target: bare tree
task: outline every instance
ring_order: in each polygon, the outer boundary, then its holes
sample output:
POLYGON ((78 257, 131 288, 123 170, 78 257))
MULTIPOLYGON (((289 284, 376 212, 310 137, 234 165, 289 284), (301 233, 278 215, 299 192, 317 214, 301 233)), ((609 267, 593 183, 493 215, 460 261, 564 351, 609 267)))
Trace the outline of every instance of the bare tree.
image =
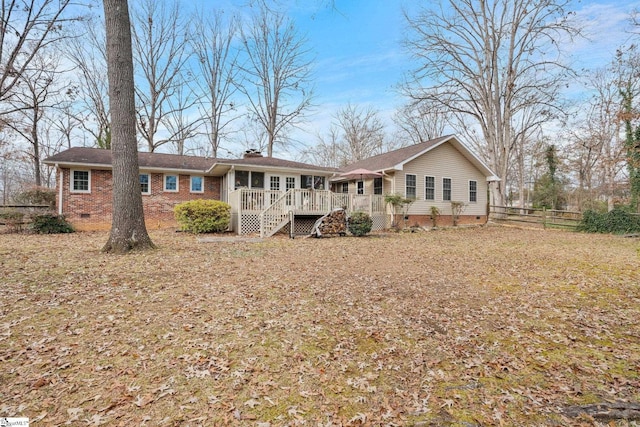
POLYGON ((125 253, 135 249, 149 249, 154 247, 146 229, 139 180, 139 170, 136 135, 134 82, 131 31, 127 0, 103 0, 105 19, 110 111, 111 111, 113 183, 112 226, 109 238, 102 250, 106 252, 125 253))
POLYGON ((243 67, 244 77, 238 88, 248 99, 250 112, 263 129, 267 139, 267 155, 271 158, 275 143, 285 143, 287 129, 296 126, 304 117, 304 113, 310 108, 313 94, 310 84, 311 59, 309 59, 310 51, 305 47, 306 40, 298 34, 292 21, 288 20, 280 13, 270 10, 263 3, 258 13, 254 17, 249 27, 241 32, 242 41, 247 59, 247 64, 243 67))
POLYGON ((199 119, 193 119, 189 114, 189 110, 193 105, 194 98, 189 86, 183 85, 176 88, 172 97, 167 99, 168 112, 165 119, 165 127, 169 135, 168 139, 175 145, 177 154, 184 155, 188 148, 186 145, 187 141, 196 135, 199 123, 199 119))
POLYGON ((492 185, 493 204, 505 205, 509 167, 516 144, 529 139, 524 136, 557 113, 558 95, 568 69, 561 61, 560 46, 580 31, 570 22, 567 7, 571 0, 448 0, 430 10, 424 9, 414 17, 406 16, 412 34, 407 41, 407 46, 420 64, 406 88, 413 99, 426 100, 451 114, 460 122, 471 125, 468 135, 501 180, 492 185))
MULTIPOLYGON (((37 53, 44 48, 61 40, 66 36, 63 30, 63 25, 78 18, 65 16, 72 3, 71 0, 11 0, 2 2, 0 29, 0 103, 7 101, 13 96, 16 85, 20 82, 36 57, 37 53)), ((0 115, 6 112, 0 110, 0 115)))
POLYGON ((354 162, 382 153, 386 149, 384 126, 378 115, 378 111, 370 107, 363 108, 349 104, 337 112, 334 117, 335 121, 326 137, 319 136, 319 143, 307 151, 306 156, 327 166, 341 167, 354 162))
POLYGON ((82 28, 82 34, 69 40, 69 47, 66 54, 76 68, 79 80, 78 90, 79 92, 76 105, 79 110, 76 116, 82 126, 93 138, 92 144, 100 148, 110 148, 110 122, 108 102, 108 91, 106 53, 104 49, 105 43, 104 24, 99 22, 94 18, 88 18, 82 28))
POLYGON ((53 108, 58 102, 56 98, 59 90, 56 84, 56 79, 59 73, 57 60, 45 55, 42 49, 32 59, 30 68, 25 70, 14 86, 13 96, 7 101, 14 113, 6 124, 19 138, 26 142, 29 148, 23 152, 30 160, 35 186, 43 186, 41 163, 42 156, 41 154, 43 142, 41 138, 42 124, 49 109, 53 108))
POLYGON ((613 68, 609 67, 592 71, 587 77, 586 85, 594 94, 586 104, 581 106, 582 114, 575 125, 570 128, 570 149, 571 161, 578 175, 578 204, 581 208, 590 206, 592 202, 602 196, 606 196, 608 208, 613 209, 614 192, 616 185, 616 179, 624 168, 624 145, 622 135, 622 127, 619 117, 621 110, 621 100, 616 73, 613 68))
POLYGON ((397 111, 394 117, 394 121, 400 131, 401 139, 407 138, 412 144, 416 144, 443 136, 447 123, 446 117, 443 112, 439 111, 432 105, 418 100, 407 104, 397 111))
POLYGON ((381 154, 384 148, 384 126, 379 118, 377 110, 370 107, 363 108, 349 104, 347 106, 339 110, 336 116, 337 124, 342 132, 342 142, 338 147, 342 163, 346 164, 365 159, 374 155, 381 154))
POLYGON ((239 117, 237 101, 233 99, 237 90, 240 68, 238 62, 238 52, 233 50, 233 42, 239 31, 239 24, 237 18, 231 17, 226 23, 222 11, 217 11, 208 16, 201 12, 194 16, 195 27, 191 43, 194 54, 197 58, 196 69, 195 89, 197 93, 198 105, 203 120, 210 145, 212 157, 217 157, 222 138, 226 135, 230 124, 239 117))
POLYGON ((311 163, 327 167, 332 167, 337 168, 344 166, 339 149, 341 135, 339 130, 335 124, 332 124, 326 135, 317 134, 317 142, 315 146, 307 148, 303 154, 303 158, 311 163))
MULTIPOLYGON (((186 63, 189 59, 188 40, 189 31, 180 13, 180 5, 178 1, 160 2, 153 0, 140 0, 139 7, 132 9, 134 54, 138 75, 136 89, 138 112, 137 127, 150 152, 171 141, 171 135, 158 136, 160 130, 166 129, 166 120, 176 105, 169 102, 179 88, 185 84, 186 63)), ((193 99, 187 103, 193 106, 193 99)), ((181 102, 179 108, 186 108, 181 102)))

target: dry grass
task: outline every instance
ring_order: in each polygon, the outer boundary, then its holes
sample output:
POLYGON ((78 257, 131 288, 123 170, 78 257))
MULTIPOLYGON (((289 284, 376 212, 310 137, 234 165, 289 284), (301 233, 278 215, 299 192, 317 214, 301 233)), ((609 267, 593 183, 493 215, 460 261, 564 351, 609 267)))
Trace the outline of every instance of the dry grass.
MULTIPOLYGON (((547 231, 488 227, 413 234, 317 239, 272 239, 257 243, 222 242, 198 244, 194 236, 166 231, 151 233, 158 250, 125 256, 104 255, 98 251, 107 238, 105 233, 46 236, 0 235, 0 416, 27 416, 36 425, 240 425, 255 426, 310 425, 593 425, 593 419, 567 419, 560 411, 569 405, 618 400, 640 401, 640 277, 637 239, 547 231)), ((630 425, 625 420, 611 425, 630 425)))

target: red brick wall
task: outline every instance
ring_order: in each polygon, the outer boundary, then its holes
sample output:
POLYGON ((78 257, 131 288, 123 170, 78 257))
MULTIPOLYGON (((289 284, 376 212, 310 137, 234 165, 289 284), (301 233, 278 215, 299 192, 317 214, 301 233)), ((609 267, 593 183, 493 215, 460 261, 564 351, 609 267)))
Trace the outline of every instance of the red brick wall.
MULTIPOLYGON (((70 193, 70 169, 62 169, 64 175, 62 180, 58 171, 57 188, 57 198, 60 196, 60 184, 63 188, 62 203, 58 199, 58 206, 62 206, 62 212, 70 223, 78 230, 96 230, 107 229, 111 228, 112 212, 112 176, 110 170, 91 170, 91 193, 70 193)), ((204 193, 190 193, 190 175, 179 175, 179 192, 163 192, 163 173, 150 173, 150 180, 151 194, 142 194, 146 226, 150 229, 156 228, 177 227, 172 208, 177 204, 186 201, 198 199, 220 199, 221 177, 204 176, 204 193)))

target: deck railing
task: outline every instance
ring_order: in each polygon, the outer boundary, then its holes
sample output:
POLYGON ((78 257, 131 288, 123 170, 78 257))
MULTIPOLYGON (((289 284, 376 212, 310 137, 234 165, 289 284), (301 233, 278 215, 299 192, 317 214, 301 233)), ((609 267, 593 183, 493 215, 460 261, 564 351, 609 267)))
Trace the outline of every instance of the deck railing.
POLYGON ((256 232, 267 235, 275 228, 280 228, 290 212, 295 215, 323 215, 336 208, 345 208, 349 213, 357 211, 367 212, 371 215, 384 215, 386 211, 383 195, 363 195, 336 193, 326 190, 302 189, 292 189, 285 191, 242 188, 229 193, 228 199, 232 209, 232 216, 234 220, 234 229, 241 234, 256 232))

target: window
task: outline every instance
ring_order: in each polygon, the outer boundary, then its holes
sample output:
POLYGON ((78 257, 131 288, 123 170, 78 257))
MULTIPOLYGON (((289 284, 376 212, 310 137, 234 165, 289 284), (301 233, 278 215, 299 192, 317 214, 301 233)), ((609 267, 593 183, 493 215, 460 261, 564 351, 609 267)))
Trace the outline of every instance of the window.
POLYGON ((90 171, 72 170, 71 173, 71 192, 82 193, 90 193, 90 184, 91 180, 90 171))
POLYGON ((359 195, 363 195, 364 193, 364 182, 362 181, 357 181, 356 186, 357 184, 357 194, 359 195))
POLYGON ((204 177, 202 176, 191 176, 190 179, 190 191, 193 193, 203 193, 204 191, 204 177))
POLYGON ((139 181, 141 189, 141 193, 146 195, 151 194, 150 183, 150 175, 146 173, 143 173, 139 174, 139 181))
POLYGON ((281 190, 280 189, 280 177, 278 176, 271 176, 270 179, 270 190, 277 191, 281 190))
POLYGON ((451 178, 443 178, 443 195, 442 197, 443 201, 451 201, 452 183, 452 182, 451 178))
POLYGON ((178 192, 178 175, 164 175, 164 191, 169 192, 178 192))
POLYGON ((235 171, 235 189, 237 189, 243 187, 249 187, 249 172, 247 171, 235 171))
MULTIPOLYGON (((285 186, 287 191, 293 189, 295 189, 295 185, 296 181, 295 177, 286 177, 285 182, 285 186)), ((289 205, 289 206, 293 204, 293 194, 288 194, 286 200, 286 204, 289 205)))
POLYGON ((425 176, 425 200, 435 200, 435 177, 431 176, 425 176))
POLYGON ((235 170, 235 190, 242 187, 258 189, 264 189, 265 176, 264 172, 259 172, 241 171, 235 170))
POLYGON ((416 189, 416 175, 414 174, 406 174, 405 177, 405 197, 407 198, 411 198, 415 199, 417 194, 416 189))
POLYGON ((301 175, 301 188, 306 189, 310 189, 310 188, 322 190, 326 189, 325 184, 325 177, 321 176, 301 175))
POLYGON ((314 189, 323 190, 325 189, 325 177, 319 176, 314 176, 314 189))
POLYGON ((374 194, 377 195, 382 195, 383 193, 383 180, 380 176, 380 178, 374 178, 374 194))
POLYGON ((345 194, 349 193, 349 186, 348 182, 343 182, 342 185, 341 192, 345 194))
POLYGON ((287 190, 294 189, 295 187, 295 177, 286 177, 286 183, 285 181, 286 189, 287 190))
POLYGON ((477 202, 477 181, 473 180, 469 180, 469 202, 477 202))
POLYGON ((251 172, 251 188, 262 189, 264 189, 264 183, 265 179, 264 172, 251 172))

